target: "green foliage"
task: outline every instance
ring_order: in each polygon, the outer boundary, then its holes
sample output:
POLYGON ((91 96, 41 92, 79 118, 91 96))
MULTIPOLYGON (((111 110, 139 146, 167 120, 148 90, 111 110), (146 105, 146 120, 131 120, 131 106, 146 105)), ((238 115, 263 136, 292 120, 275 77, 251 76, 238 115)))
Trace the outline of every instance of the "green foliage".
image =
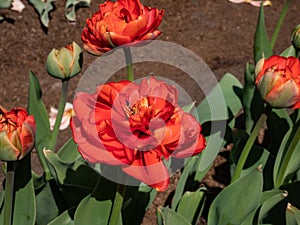
POLYGON ((208 225, 226 225, 230 224, 233 225, 237 225, 241 224, 246 218, 259 204, 262 195, 263 185, 263 179, 262 172, 258 169, 254 169, 252 172, 242 177, 227 187, 217 196, 213 202, 209 212, 208 219, 208 225))
POLYGON ((90 3, 91 0, 68 0, 66 1, 65 10, 65 15, 68 20, 73 22, 77 19, 76 18, 75 12, 76 8, 81 7, 88 7, 90 3))

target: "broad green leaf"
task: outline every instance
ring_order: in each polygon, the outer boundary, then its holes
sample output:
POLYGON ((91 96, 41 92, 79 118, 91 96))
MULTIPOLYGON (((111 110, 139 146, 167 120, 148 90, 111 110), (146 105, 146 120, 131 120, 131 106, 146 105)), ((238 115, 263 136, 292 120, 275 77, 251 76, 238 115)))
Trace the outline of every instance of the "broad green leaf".
POLYGON ((57 154, 60 159, 62 162, 71 163, 80 158, 81 158, 81 156, 78 150, 77 151, 77 146, 73 139, 74 138, 70 138, 61 148, 57 154))
MULTIPOLYGON (((295 207, 290 204, 289 204, 287 208, 287 212, 288 210, 292 215, 294 218, 296 222, 295 224, 298 225, 300 225, 300 211, 299 209, 295 207)), ((290 223, 286 223, 289 225, 290 225, 290 223)))
POLYGON ((271 209, 278 203, 287 197, 287 195, 288 195, 286 191, 273 189, 269 191, 263 192, 262 199, 262 204, 261 208, 259 212, 258 222, 263 224, 263 220, 271 209))
POLYGON ((296 150, 299 149, 300 144, 300 140, 295 135, 300 135, 298 134, 297 134, 300 126, 300 121, 298 121, 294 126, 294 127, 287 132, 281 144, 275 161, 274 170, 274 179, 275 187, 278 187, 289 180, 299 169, 300 167, 299 157, 300 157, 299 153, 300 152, 296 150), (292 146, 293 139, 294 137, 294 145, 296 146, 292 146))
POLYGON ((158 219, 162 220, 158 223, 160 224, 167 225, 192 225, 187 220, 178 213, 173 210, 169 208, 164 207, 159 207, 157 210, 157 214, 159 214, 158 219))
POLYGON ((190 191, 185 192, 181 199, 179 203, 176 211, 182 215, 186 220, 193 224, 195 224, 198 220, 200 216, 201 210, 204 206, 205 198, 205 189, 200 189, 194 192, 188 192, 190 191))
POLYGON ((254 72, 255 68, 254 66, 248 63, 246 66, 244 76, 243 100, 243 106, 245 114, 245 124, 246 128, 245 129, 249 135, 255 123, 263 112, 264 110, 264 103, 259 94, 256 88, 254 76, 254 72))
POLYGON ((291 46, 284 50, 280 55, 286 57, 292 56, 296 57, 296 50, 292 44, 291 46))
POLYGON ((74 222, 70 215, 70 213, 68 210, 64 212, 54 219, 49 223, 46 225, 74 225, 74 222))
POLYGON ((76 210, 74 220, 74 225, 89 225, 93 224, 102 225, 107 225, 109 220, 111 210, 116 190, 116 184, 102 177, 98 184, 93 193, 87 196, 81 201, 76 210))
POLYGON ((263 185, 263 179, 262 172, 258 169, 254 169, 252 172, 240 178, 228 186, 216 197, 211 206, 208 216, 208 225, 240 225, 252 211, 256 209, 259 205, 262 193, 263 185))
POLYGON ((91 191, 96 184, 96 180, 97 180, 99 176, 97 172, 92 169, 91 167, 87 166, 84 162, 78 161, 71 163, 62 162, 57 155, 57 154, 49 150, 45 151, 45 155, 51 167, 54 171, 51 173, 56 175, 55 178, 58 182, 59 184, 68 186, 72 187, 76 187, 82 189, 82 191, 86 190, 87 191, 91 191))
POLYGON ((286 213, 286 224, 289 225, 299 225, 299 223, 297 221, 295 216, 293 212, 287 208, 286 213))
MULTIPOLYGON (((13 221, 13 225, 35 225, 36 209, 35 196, 32 178, 31 179, 30 157, 30 153, 24 158, 16 163, 18 164, 15 170, 14 185, 15 196, 14 198, 13 221)), ((1 210, 0 221, 3 221, 3 209, 1 206, 2 212, 1 210)), ((4 191, 3 195, 6 192, 4 191)))
POLYGON ((284 137, 288 131, 293 125, 293 123, 288 114, 286 110, 287 109, 273 109, 271 113, 268 116, 267 123, 268 131, 270 139, 270 145, 268 146, 268 150, 274 155, 276 155, 284 137), (280 129, 277 128, 280 127, 280 129))
POLYGON ((90 3, 91 0, 68 0, 66 1, 65 10, 65 15, 68 20, 73 22, 77 19, 76 18, 75 12, 78 7, 88 7, 90 3))
POLYGON ((52 179, 42 187, 37 190, 36 191, 36 202, 37 208, 36 225, 42 225, 46 224, 59 215, 60 209, 64 204, 63 199, 61 196, 61 193, 56 185, 54 180, 52 179))
POLYGON ((53 2, 57 0, 46 0, 48 1, 40 0, 29 0, 29 1, 34 7, 39 14, 40 18, 40 19, 42 23, 45 27, 48 27, 49 21, 49 13, 54 9, 53 6, 53 2))
MULTIPOLYGON (((253 145, 251 150, 248 156, 241 175, 243 176, 251 172, 260 165, 264 166, 262 167, 264 168, 270 155, 268 151, 258 146, 254 145, 253 145)), ((234 144, 230 154, 231 161, 236 165, 238 161, 244 146, 247 141, 248 137, 248 135, 245 131, 236 129, 237 130, 234 130, 232 134, 233 144, 234 144)))
POLYGON ((126 199, 128 199, 128 203, 127 206, 123 205, 123 211, 122 215, 124 223, 124 224, 129 225, 140 225, 148 208, 151 204, 153 201, 156 195, 157 191, 154 189, 144 185, 145 184, 141 184, 141 186, 137 188, 135 187, 131 187, 127 186, 126 193, 126 199), (134 190, 132 194, 130 192, 130 188, 134 190))
POLYGON ((274 190, 263 192, 261 198, 260 203, 255 210, 252 211, 243 222, 241 225, 248 225, 263 224, 262 219, 267 215, 269 210, 274 207, 277 203, 284 199, 287 195, 286 191, 272 189, 274 190))
POLYGON ((1 0, 0 3, 0 8, 10 8, 11 6, 12 0, 1 0))
POLYGON ((40 152, 41 151, 42 151, 44 147, 49 148, 53 147, 52 146, 51 139, 48 138, 51 137, 51 136, 49 120, 47 111, 42 99, 42 93, 40 85, 38 80, 35 74, 31 71, 30 74, 30 80, 28 104, 28 110, 29 114, 33 115, 35 119, 36 123, 36 146, 40 152))
POLYGON ((256 29, 254 41, 254 54, 255 62, 257 62, 263 57, 268 58, 272 55, 272 51, 269 39, 268 38, 268 37, 265 24, 264 12, 264 8, 263 5, 260 9, 260 12, 256 29))
POLYGON ((172 203, 172 208, 175 209, 176 209, 179 202, 183 194, 186 182, 190 173, 190 172, 194 165, 198 156, 194 156, 188 161, 184 167, 181 175, 176 187, 175 192, 172 203))
POLYGON ((200 104, 197 108, 198 113, 199 117, 199 121, 202 125, 204 122, 213 121, 226 120, 231 118, 235 115, 241 110, 242 106, 241 101, 241 97, 242 85, 236 77, 229 73, 226 73, 220 81, 217 86, 212 89, 212 90, 200 104), (224 100, 226 105, 228 110, 223 108, 224 106, 224 100), (214 113, 214 115, 211 114, 214 113))
POLYGON ((222 135, 223 135, 221 131, 219 131, 215 133, 210 135, 209 137, 206 137, 207 145, 205 149, 201 153, 201 160, 199 166, 199 172, 204 171, 206 171, 208 167, 209 168, 219 152, 224 145, 225 143, 225 141, 222 135))

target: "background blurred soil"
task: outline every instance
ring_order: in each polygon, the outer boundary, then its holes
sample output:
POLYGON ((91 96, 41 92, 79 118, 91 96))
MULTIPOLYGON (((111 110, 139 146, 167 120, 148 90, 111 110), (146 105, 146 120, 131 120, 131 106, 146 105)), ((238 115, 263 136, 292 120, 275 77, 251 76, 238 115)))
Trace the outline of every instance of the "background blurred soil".
MULTIPOLYGON (((246 62, 253 62, 253 40, 259 9, 247 4, 234 4, 224 0, 182 0, 178 1, 172 0, 165 1, 159 0, 143 0, 143 4, 166 10, 160 29, 163 34, 157 39, 176 43, 189 49, 204 60, 211 69, 218 80, 227 72, 232 73, 243 82, 243 72, 246 62)), ((0 105, 8 109, 15 107, 27 107, 27 96, 29 84, 29 71, 32 70, 39 78, 43 92, 43 98, 48 110, 52 106, 57 106, 60 93, 60 81, 48 76, 45 70, 45 64, 48 53, 54 48, 60 48, 74 41, 83 46, 80 38, 82 30, 85 25, 85 20, 98 10, 98 4, 104 2, 93 0, 89 8, 81 8, 77 10, 75 23, 68 22, 64 16, 64 7, 65 1, 55 1, 56 9, 51 12, 51 19, 47 32, 41 28, 38 15, 30 5, 25 1, 26 9, 21 13, 14 12, 7 10, 1 10, 0 14, 5 14, 6 20, 0 24, 0 105)), ((151 73, 156 75, 163 76, 174 81, 179 84, 198 102, 204 97, 192 80, 186 79, 186 75, 181 71, 158 64, 153 65, 145 63, 146 64, 135 66, 135 73, 140 77, 151 73)), ((208 189, 208 204, 219 191, 227 185, 230 179, 227 163, 228 153, 224 152, 217 157, 212 168, 202 182, 208 189)), ((274 50, 275 54, 280 52, 290 45, 290 34, 293 27, 300 23, 300 1, 293 0, 289 12, 286 17, 274 50)), ((167 191, 159 194, 144 218, 143 225, 149 225, 156 224, 155 213, 156 206, 163 206, 168 196, 175 188, 179 175, 172 177, 172 183, 167 191)), ((269 35, 271 35, 285 0, 273 0, 273 6, 265 8, 266 21, 269 35)), ((84 52, 84 61, 82 73, 71 81, 69 100, 71 102, 77 85, 85 70, 89 67, 96 57, 84 52)), ((71 131, 64 131, 62 137, 68 136, 71 131)), ((65 138, 61 138, 60 146, 65 138)), ((204 220, 201 224, 205 224, 204 220)))

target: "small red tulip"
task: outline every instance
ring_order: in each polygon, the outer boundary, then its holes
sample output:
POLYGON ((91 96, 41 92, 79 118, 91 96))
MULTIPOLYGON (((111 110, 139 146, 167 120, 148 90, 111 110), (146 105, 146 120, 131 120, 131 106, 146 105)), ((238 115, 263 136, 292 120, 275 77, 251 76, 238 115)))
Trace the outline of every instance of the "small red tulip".
POLYGON ((100 55, 110 50, 115 47, 126 44, 146 40, 152 40, 159 36, 161 32, 157 28, 161 23, 164 12, 165 11, 141 5, 140 0, 118 0, 115 2, 107 1, 103 4, 100 4, 99 11, 95 13, 92 17, 86 20, 87 26, 83 31, 81 37, 84 44, 84 48, 91 53, 95 55, 100 55))
POLYGON ((15 108, 8 112, 0 106, 0 160, 7 161, 14 161, 19 160, 22 158, 33 149, 35 141, 35 122, 33 116, 29 116, 25 109, 19 108, 15 108))
POLYGON ((300 108, 300 63, 298 58, 292 57, 271 56, 270 58, 266 59, 261 59, 257 64, 255 73, 256 79, 255 83, 257 87, 260 92, 262 98, 271 106, 275 108, 291 108, 295 109, 300 108))

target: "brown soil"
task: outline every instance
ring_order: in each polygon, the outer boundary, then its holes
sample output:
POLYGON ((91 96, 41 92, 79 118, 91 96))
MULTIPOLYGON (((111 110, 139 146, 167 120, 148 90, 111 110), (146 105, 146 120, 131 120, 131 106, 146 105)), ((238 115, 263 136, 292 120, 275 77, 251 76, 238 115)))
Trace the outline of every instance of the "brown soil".
MULTIPOLYGON (((225 0, 208 1, 204 0, 186 0, 176 1, 142 0, 144 4, 166 10, 160 29, 163 33, 158 39, 176 43, 191 50, 205 61, 219 80, 225 72, 231 72, 242 81, 244 67, 246 62, 253 61, 253 40, 259 9, 247 4, 232 4, 225 0)), ((69 23, 64 17, 64 1, 55 2, 56 10, 52 11, 49 28, 46 32, 41 27, 38 16, 30 5, 24 1, 26 8, 22 13, 13 12, 8 10, 1 10, 0 14, 5 14, 6 20, 0 24, 0 78, 1 82, 0 97, 0 104, 8 109, 15 107, 26 107, 29 82, 29 70, 34 71, 40 80, 43 92, 43 97, 48 109, 52 106, 56 106, 60 95, 59 91, 60 81, 50 77, 45 70, 45 63, 48 53, 54 48, 60 48, 74 41, 82 45, 80 38, 82 30, 85 25, 85 20, 98 10, 98 4, 104 2, 96 0, 91 2, 90 8, 81 8, 76 12, 77 19, 75 23, 69 23)), ((210 201, 229 181, 228 167, 226 166, 227 158, 226 153, 217 157, 212 169, 204 179, 203 184, 208 187, 208 197, 210 201)), ((293 27, 300 23, 300 1, 294 0, 286 17, 275 48, 275 55, 290 45, 290 34, 293 27)), ((144 218, 143 225, 156 224, 155 213, 155 208, 164 204, 167 197, 176 187, 176 175, 167 192, 159 193, 152 206, 144 218)), ((285 0, 273 0, 273 6, 265 8, 266 22, 270 36, 274 28, 285 0)), ((166 69, 158 70, 154 72, 161 75, 165 74, 178 83, 190 89, 189 93, 199 101, 202 95, 195 94, 191 84, 182 77, 180 71, 175 70, 171 76, 166 69)), ((82 73, 71 81, 70 102, 78 82, 84 72, 96 58, 84 51, 84 62, 82 73)), ((142 71, 152 72, 153 67, 146 65, 142 71)), ((64 134, 69 134, 67 130, 64 134)))

